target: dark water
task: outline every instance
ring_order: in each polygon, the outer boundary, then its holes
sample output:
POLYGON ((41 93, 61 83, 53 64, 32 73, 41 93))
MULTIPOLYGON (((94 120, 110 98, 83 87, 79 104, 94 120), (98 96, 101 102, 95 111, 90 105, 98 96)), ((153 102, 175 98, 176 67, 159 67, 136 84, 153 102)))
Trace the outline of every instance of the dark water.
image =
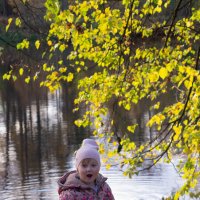
MULTIPOLYGON (((18 82, 14 85, 10 85, 5 83, 1 83, 0 96, 0 193, 0 199, 13 200, 32 199, 36 200, 43 199, 49 199, 53 200, 58 199, 57 190, 57 179, 66 171, 74 169, 73 162, 73 152, 77 149, 84 138, 90 137, 92 130, 89 128, 85 129, 77 128, 73 122, 80 113, 73 114, 73 100, 75 96, 75 90, 69 86, 62 89, 53 94, 49 93, 46 89, 39 89, 39 87, 35 87, 18 82)), ((170 195, 177 188, 181 185, 182 181, 172 165, 164 164, 158 164, 156 167, 130 179, 124 176, 118 167, 113 167, 109 170, 102 166, 101 173, 108 177, 108 181, 117 200, 158 200, 165 196, 170 195)), ((133 137, 139 144, 151 137, 151 130, 145 128, 145 124, 149 117, 148 104, 144 102, 139 108, 135 106, 133 114, 128 113, 120 114, 121 119, 116 113, 116 120, 121 121, 117 131, 123 131, 126 122, 138 122, 139 126, 138 133, 133 137)))

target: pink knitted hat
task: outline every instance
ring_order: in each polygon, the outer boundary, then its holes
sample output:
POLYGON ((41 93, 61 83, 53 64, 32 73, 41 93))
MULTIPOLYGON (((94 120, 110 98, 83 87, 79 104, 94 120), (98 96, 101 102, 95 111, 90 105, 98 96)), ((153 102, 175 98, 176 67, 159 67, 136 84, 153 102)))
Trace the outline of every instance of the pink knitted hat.
POLYGON ((99 147, 95 140, 93 139, 84 139, 82 143, 82 147, 87 146, 89 146, 95 148, 97 151, 99 148, 99 147))
POLYGON ((100 156, 98 150, 98 146, 95 140, 91 139, 84 139, 82 143, 82 145, 78 150, 76 153, 75 160, 75 164, 77 169, 82 160, 86 159, 87 158, 91 158, 95 159, 98 163, 100 166, 100 156))

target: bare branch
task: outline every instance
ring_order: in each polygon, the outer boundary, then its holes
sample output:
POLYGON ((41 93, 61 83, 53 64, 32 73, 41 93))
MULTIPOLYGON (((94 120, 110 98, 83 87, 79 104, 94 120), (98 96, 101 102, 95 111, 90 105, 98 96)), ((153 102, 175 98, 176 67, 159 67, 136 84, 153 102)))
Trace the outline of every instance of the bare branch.
POLYGON ((172 31, 173 25, 174 27, 175 20, 177 16, 179 8, 181 4, 182 0, 179 0, 179 1, 175 10, 174 13, 170 26, 169 30, 167 34, 164 46, 165 48, 167 45, 168 40, 172 31))

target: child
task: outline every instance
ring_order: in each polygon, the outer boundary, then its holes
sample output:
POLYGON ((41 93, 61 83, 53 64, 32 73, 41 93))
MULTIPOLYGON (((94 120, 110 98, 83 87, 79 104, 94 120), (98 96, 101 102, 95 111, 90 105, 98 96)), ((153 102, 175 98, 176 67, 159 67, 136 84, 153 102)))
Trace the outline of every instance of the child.
POLYGON ((82 145, 79 150, 76 152, 75 161, 76 170, 67 173, 62 176, 58 181, 59 188, 58 191, 60 200, 114 200, 112 192, 109 186, 106 182, 107 178, 103 177, 99 172, 101 163, 100 162, 100 156, 98 150, 98 146, 94 139, 84 139, 82 145))

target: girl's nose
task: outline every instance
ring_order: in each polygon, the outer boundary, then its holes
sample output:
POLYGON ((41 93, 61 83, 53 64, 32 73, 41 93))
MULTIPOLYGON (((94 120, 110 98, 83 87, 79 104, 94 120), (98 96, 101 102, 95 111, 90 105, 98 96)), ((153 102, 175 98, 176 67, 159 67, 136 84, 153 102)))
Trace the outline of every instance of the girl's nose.
POLYGON ((89 171, 91 170, 91 167, 88 166, 86 170, 89 171))

